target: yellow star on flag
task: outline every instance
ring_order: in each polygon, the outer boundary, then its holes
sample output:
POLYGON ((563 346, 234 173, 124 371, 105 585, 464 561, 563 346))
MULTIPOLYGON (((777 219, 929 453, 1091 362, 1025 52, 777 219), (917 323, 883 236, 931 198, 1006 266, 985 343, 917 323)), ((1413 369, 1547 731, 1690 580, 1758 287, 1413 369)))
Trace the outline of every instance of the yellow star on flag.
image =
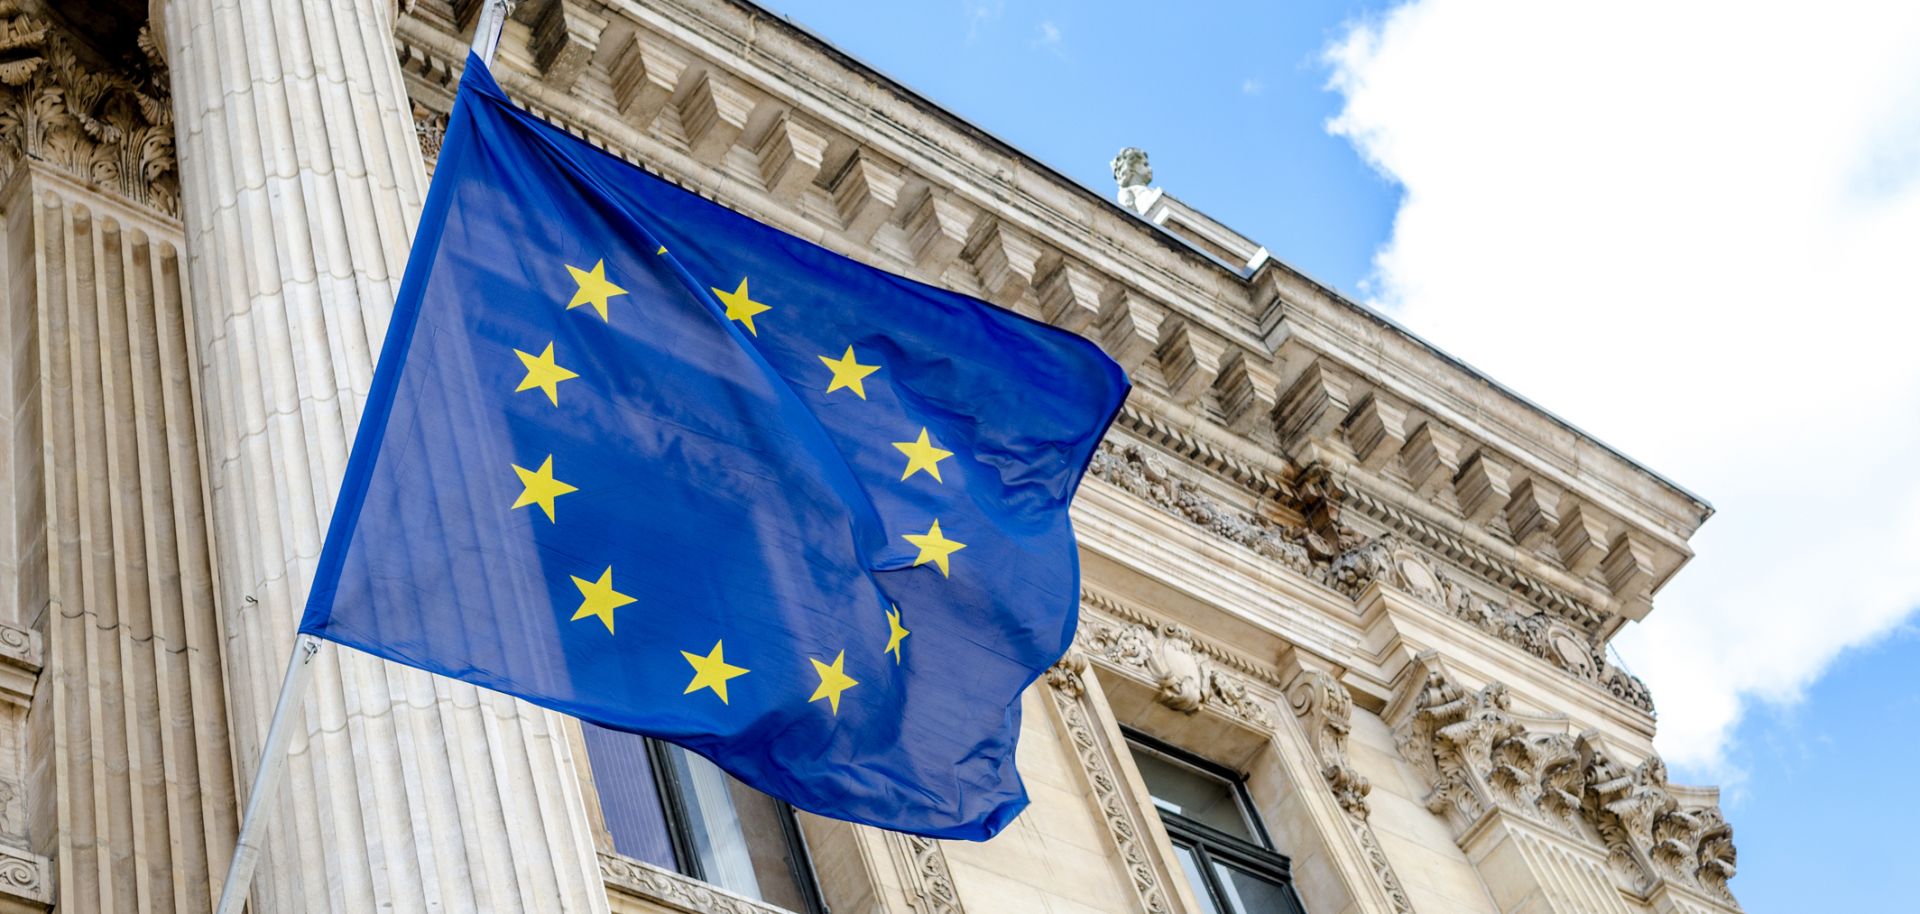
POLYGON ((895 606, 887 612, 890 632, 889 641, 884 651, 892 653, 896 660, 896 664, 900 664, 901 658, 900 649, 904 639, 911 633, 901 625, 899 608, 895 606))
POLYGON ((828 393, 844 388, 850 389, 862 399, 866 399, 863 382, 866 377, 879 370, 878 365, 863 365, 857 361, 852 346, 848 346, 843 356, 837 360, 822 355, 817 357, 832 371, 833 376, 827 389, 828 393))
POLYGON ((704 688, 713 690, 724 704, 728 703, 727 685, 729 680, 748 673, 748 669, 725 663, 722 642, 718 641, 705 657, 682 650, 683 657, 694 667, 695 675, 682 694, 689 694, 704 688))
POLYGON ((550 342, 538 357, 517 349, 513 350, 526 367, 527 374, 516 389, 516 393, 538 388, 545 392, 553 404, 557 406, 557 386, 560 382, 579 377, 577 373, 559 366, 554 359, 554 344, 550 342))
POLYGON ((576 487, 557 480, 553 476, 553 457, 549 455, 538 470, 528 470, 515 464, 513 468, 523 485, 523 491, 511 508, 516 509, 535 504, 539 505, 551 522, 555 521, 555 499, 559 496, 577 491, 576 487))
POLYGON ((812 702, 825 698, 829 700, 833 713, 837 715, 841 693, 859 683, 844 672, 844 650, 841 650, 831 665, 809 657, 821 682, 808 701, 812 702))
POLYGON ((952 452, 935 447, 930 442, 928 430, 923 427, 916 442, 892 442, 893 446, 907 456, 908 463, 901 477, 902 482, 918 471, 924 470, 938 482, 943 482, 938 467, 938 462, 952 456, 952 452))
POLYGON ((572 617, 571 621, 577 621, 590 616, 599 617, 611 635, 614 631, 614 609, 637 602, 635 598, 616 591, 612 585, 612 573, 609 565, 597 581, 588 581, 577 576, 571 576, 573 583, 582 594, 583 602, 572 617))
POLYGON ((743 277, 737 289, 730 293, 715 287, 709 287, 725 306, 725 315, 728 319, 742 322, 752 335, 758 336, 753 320, 754 316, 771 310, 770 306, 755 301, 750 298, 747 278, 743 277))
POLYGON ((583 270, 569 264, 565 265, 579 287, 566 308, 570 310, 591 303, 604 321, 609 321, 608 301, 611 297, 628 294, 624 288, 618 286, 607 279, 604 270, 604 260, 598 260, 590 270, 583 270))
POLYGON ((950 576, 949 556, 953 553, 965 548, 965 544, 948 539, 944 536, 936 519, 926 534, 904 534, 902 537, 920 549, 919 554, 912 565, 916 567, 932 560, 944 576, 950 576))

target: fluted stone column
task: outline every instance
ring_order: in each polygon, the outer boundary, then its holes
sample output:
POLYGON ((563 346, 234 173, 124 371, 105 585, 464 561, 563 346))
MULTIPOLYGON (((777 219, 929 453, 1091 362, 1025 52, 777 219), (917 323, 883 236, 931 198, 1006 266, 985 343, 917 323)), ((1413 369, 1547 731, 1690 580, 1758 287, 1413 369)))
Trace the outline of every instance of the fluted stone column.
MULTIPOLYGON (((391 0, 152 0, 172 76, 198 376, 239 784, 250 780, 332 508, 427 185, 394 52, 391 0)), ((330 646, 321 655, 252 897, 259 911, 412 912, 603 911, 607 909, 572 758, 555 716, 517 702, 330 646)))

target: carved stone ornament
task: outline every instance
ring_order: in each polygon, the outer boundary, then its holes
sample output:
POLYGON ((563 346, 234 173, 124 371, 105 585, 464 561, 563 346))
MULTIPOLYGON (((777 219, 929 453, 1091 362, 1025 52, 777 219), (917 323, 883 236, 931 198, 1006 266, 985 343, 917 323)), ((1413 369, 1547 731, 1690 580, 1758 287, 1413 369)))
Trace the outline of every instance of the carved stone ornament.
POLYGON ((440 153, 449 123, 449 114, 428 108, 416 101, 412 105, 411 115, 422 155, 430 170, 440 153))
POLYGON ((1207 707, 1267 730, 1274 724, 1265 704, 1257 699, 1244 678, 1226 670, 1202 652, 1189 628, 1174 622, 1118 622, 1085 615, 1076 640, 1090 656, 1102 658, 1120 667, 1132 667, 1141 670, 1157 686, 1159 703, 1189 715, 1207 707))
POLYGON ((1356 819, 1365 820, 1370 812, 1366 797, 1371 790, 1371 783, 1350 764, 1347 743, 1351 728, 1352 700, 1345 688, 1330 674, 1319 671, 1306 671, 1298 679, 1288 694, 1289 705, 1304 727, 1321 766, 1321 774, 1344 810, 1356 819))
POLYGON ((1608 851, 1610 863, 1630 877, 1640 892, 1650 891, 1662 880, 1695 888, 1728 903, 1735 902, 1727 884, 1737 870, 1731 829, 1717 805, 1684 805, 1667 782, 1665 763, 1655 755, 1630 768, 1609 756, 1595 741, 1584 734, 1577 744, 1584 778, 1581 812, 1596 829, 1608 851))
POLYGON ((610 888, 656 901, 693 914, 791 914, 782 908, 733 894, 675 872, 623 856, 602 852, 598 856, 602 878, 610 888))
POLYGON ((177 215, 179 189, 167 76, 150 32, 143 26, 138 41, 143 58, 128 65, 130 76, 120 72, 100 72, 82 62, 74 47, 49 21, 23 12, 15 0, 0 0, 0 185, 24 160, 40 161, 79 180, 170 215, 177 215))
POLYGON ((50 905, 52 901, 51 867, 49 861, 23 850, 0 846, 0 900, 11 899, 22 899, 44 905, 50 905))
POLYGON ((1620 701, 1650 714, 1655 710, 1650 691, 1643 682, 1607 660, 1603 648, 1565 619, 1546 612, 1523 613, 1511 604, 1481 596, 1390 535, 1374 539, 1333 559, 1328 576, 1333 587, 1355 598, 1376 580, 1392 586, 1552 665, 1577 679, 1598 687, 1620 701))
MULTIPOLYGON (((1103 442, 1090 462, 1089 473, 1221 537, 1276 561, 1313 580, 1328 583, 1328 564, 1336 555, 1365 543, 1363 536, 1330 522, 1321 532, 1294 528, 1255 516, 1247 516, 1226 508, 1191 483, 1169 470, 1164 460, 1136 446, 1103 442)), ((1325 488, 1315 491, 1323 493, 1316 503, 1325 502, 1325 488)))
POLYGON ((1655 755, 1630 768, 1609 756, 1594 735, 1531 731, 1513 715, 1506 686, 1496 682, 1470 693, 1437 666, 1428 670, 1395 737, 1402 754, 1424 774, 1430 786, 1427 808, 1446 818, 1459 835, 1496 810, 1526 818, 1581 841, 1595 841, 1606 850, 1610 863, 1636 892, 1648 893, 1663 881, 1703 892, 1728 904, 1734 901, 1726 886, 1736 867, 1730 828, 1713 802, 1683 803, 1666 782, 1665 764, 1655 755))

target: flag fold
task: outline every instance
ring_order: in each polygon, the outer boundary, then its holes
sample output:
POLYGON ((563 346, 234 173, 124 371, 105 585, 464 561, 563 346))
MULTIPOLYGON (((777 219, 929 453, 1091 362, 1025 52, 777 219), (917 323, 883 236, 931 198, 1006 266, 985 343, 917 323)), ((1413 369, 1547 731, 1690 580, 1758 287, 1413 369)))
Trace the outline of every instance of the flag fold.
POLYGON ((1123 371, 1088 341, 1009 311, 871 268, 699 198, 544 123, 512 105, 476 58, 469 59, 300 630, 392 660, 502 691, 594 723, 683 744, 756 788, 819 814, 937 837, 985 839, 1006 825, 1027 802, 1014 762, 1021 692, 1069 647, 1077 615, 1079 566, 1067 507, 1096 445, 1130 388, 1123 371))

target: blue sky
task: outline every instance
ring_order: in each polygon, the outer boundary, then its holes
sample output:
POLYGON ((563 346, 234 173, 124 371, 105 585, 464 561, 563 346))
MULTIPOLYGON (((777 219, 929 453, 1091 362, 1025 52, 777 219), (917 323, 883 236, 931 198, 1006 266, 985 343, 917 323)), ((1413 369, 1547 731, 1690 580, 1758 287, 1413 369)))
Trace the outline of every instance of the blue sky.
POLYGON ((1894 339, 1911 339, 1920 286, 1896 269, 1920 232, 1920 69, 1920 23, 1869 5, 1824 22, 1705 2, 1631 10, 1611 4, 1391 2, 1187 3, 1171 16, 1162 4, 1067 2, 846 3, 841 0, 763 0, 831 42, 1104 196, 1113 192, 1107 162, 1122 145, 1146 148, 1158 183, 1321 280, 1386 310, 1445 347, 1713 500, 1721 512, 1694 541, 1700 556, 1659 599, 1654 617, 1617 642, 1663 706, 1661 747, 1681 783, 1722 783, 1742 865, 1734 887, 1750 912, 1911 909, 1911 891, 1894 880, 1920 806, 1902 795, 1920 727, 1920 643, 1909 621, 1920 596, 1919 424, 1920 373, 1910 356, 1835 336, 1797 318, 1808 301, 1847 302, 1894 339), (1783 417, 1817 415, 1853 449, 1805 455, 1783 417), (1805 392, 1808 374, 1846 386, 1847 403, 1805 392), (1738 15, 1744 37, 1723 41, 1720 26, 1738 15), (1801 64, 1782 68, 1776 48, 1792 45, 1801 64))

